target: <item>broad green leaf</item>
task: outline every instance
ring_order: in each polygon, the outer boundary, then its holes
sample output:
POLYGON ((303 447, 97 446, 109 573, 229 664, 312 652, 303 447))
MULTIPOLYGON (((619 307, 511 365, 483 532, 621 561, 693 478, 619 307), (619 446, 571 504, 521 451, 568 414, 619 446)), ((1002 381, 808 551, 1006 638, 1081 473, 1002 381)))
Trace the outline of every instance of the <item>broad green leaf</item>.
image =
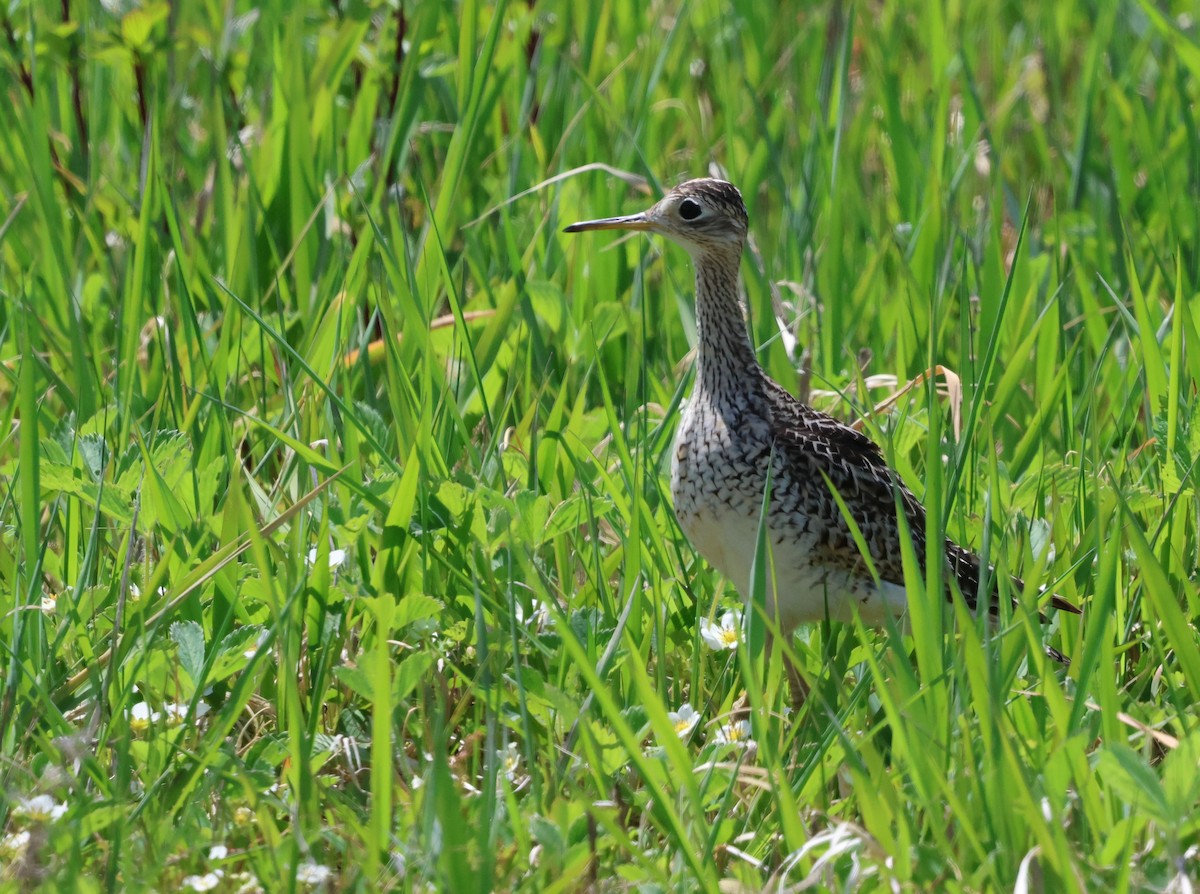
POLYGON ((180 665, 191 679, 193 685, 198 685, 202 682, 205 653, 204 633, 200 625, 193 621, 173 622, 169 629, 171 639, 176 643, 180 665))

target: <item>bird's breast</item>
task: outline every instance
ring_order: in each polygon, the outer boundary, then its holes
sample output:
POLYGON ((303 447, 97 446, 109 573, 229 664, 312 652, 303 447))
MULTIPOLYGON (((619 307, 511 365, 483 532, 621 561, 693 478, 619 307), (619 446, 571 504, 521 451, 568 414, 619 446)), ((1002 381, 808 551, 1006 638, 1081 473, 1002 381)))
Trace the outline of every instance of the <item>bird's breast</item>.
POLYGON ((679 525, 698 552, 745 594, 750 590, 752 564, 763 519, 770 563, 769 598, 784 627, 824 617, 849 620, 855 607, 868 622, 903 605, 903 590, 898 588, 898 594, 881 594, 864 572, 844 566, 829 566, 819 558, 821 545, 842 534, 840 513, 833 507, 826 487, 816 487, 816 482, 795 480, 773 444, 769 424, 763 418, 693 400, 686 409, 676 436, 672 458, 671 489, 679 525), (769 481, 770 497, 764 520, 763 509, 769 481))
POLYGON ((671 491, 681 528, 695 547, 715 567, 742 585, 745 558, 753 555, 758 520, 765 491, 771 452, 765 424, 760 427, 734 413, 717 411, 703 401, 693 400, 686 409, 677 434, 672 458, 671 491))

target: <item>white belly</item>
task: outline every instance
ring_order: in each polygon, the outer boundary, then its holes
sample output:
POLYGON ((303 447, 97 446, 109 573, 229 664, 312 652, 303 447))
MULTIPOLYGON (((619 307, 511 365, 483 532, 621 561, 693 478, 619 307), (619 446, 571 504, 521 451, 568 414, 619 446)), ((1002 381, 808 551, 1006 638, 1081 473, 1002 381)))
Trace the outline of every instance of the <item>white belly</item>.
MULTIPOLYGON (((788 531, 781 532, 768 527, 765 554, 767 566, 764 576, 766 603, 785 630, 797 625, 827 619, 851 623, 856 611, 867 626, 882 625, 887 616, 900 617, 907 607, 904 588, 885 581, 877 585, 870 579, 835 566, 824 566, 815 562, 810 544, 788 531)), ((758 518, 730 512, 719 513, 701 511, 679 516, 680 525, 695 548, 715 568, 728 578, 745 598, 753 592, 753 560, 757 549, 758 518)))

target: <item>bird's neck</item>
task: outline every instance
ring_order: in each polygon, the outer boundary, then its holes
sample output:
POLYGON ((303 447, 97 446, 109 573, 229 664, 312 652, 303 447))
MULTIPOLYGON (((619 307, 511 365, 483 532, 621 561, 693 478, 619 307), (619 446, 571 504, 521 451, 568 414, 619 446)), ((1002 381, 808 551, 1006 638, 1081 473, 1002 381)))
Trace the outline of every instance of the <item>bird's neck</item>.
POLYGON ((699 389, 717 397, 745 390, 752 383, 757 381, 761 373, 747 330, 740 301, 738 287, 740 251, 710 252, 694 258, 696 274, 696 310, 698 338, 697 380, 699 389))

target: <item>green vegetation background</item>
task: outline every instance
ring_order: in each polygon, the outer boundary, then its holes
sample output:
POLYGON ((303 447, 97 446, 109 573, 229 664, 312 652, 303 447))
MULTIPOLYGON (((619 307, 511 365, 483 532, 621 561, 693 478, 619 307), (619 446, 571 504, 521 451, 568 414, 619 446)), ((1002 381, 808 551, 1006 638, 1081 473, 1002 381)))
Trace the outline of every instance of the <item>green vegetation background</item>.
POLYGON ((223 890, 794 890, 793 885, 856 891, 1182 891, 1197 880, 1200 668, 1196 475, 1200 365, 1200 34, 1189 2, 606 2, 15 2, 0 14, 0 889, 167 890, 212 880, 223 890), (741 601, 691 550, 672 517, 665 478, 675 418, 689 382, 694 323, 687 257, 656 240, 562 235, 564 223, 641 209, 672 183, 716 167, 744 191, 754 238, 743 268, 755 342, 768 372, 841 418, 860 419, 931 512, 931 524, 1084 606, 1084 616, 1035 623, 1030 592, 994 638, 963 612, 914 611, 911 636, 819 624, 794 644, 814 691, 803 711, 787 718, 780 671, 750 649, 707 651, 699 625, 741 601), (746 698, 753 750, 717 744, 746 698), (681 739, 669 714, 687 701, 701 720, 681 739), (1074 658, 1068 671, 1043 659, 1042 636, 1074 658), (27 799, 42 793, 66 809, 39 819, 27 799), (879 415, 870 406, 913 379, 919 384, 879 415))

